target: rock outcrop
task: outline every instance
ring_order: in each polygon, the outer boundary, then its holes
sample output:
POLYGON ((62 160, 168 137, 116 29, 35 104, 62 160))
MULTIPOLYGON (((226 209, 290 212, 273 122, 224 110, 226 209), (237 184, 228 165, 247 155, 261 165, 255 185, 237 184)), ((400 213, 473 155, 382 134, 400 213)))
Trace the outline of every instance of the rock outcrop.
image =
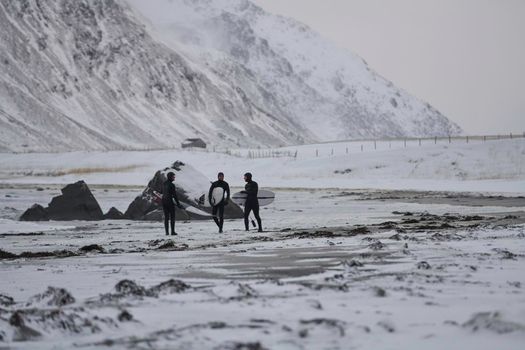
POLYGON ((57 220, 61 221, 78 220, 101 220, 104 216, 102 211, 97 201, 84 181, 80 181, 68 185, 61 190, 62 195, 54 197, 46 208, 42 207, 41 205, 35 204, 30 208, 24 212, 20 218, 21 221, 34 221, 57 220))
POLYGON ((35 204, 32 206, 24 212, 20 218, 21 221, 47 221, 49 220, 49 216, 46 209, 42 206, 38 204, 35 204))
MULTIPOLYGON (((171 166, 156 172, 142 193, 134 199, 124 214, 127 219, 157 221, 163 219, 162 206, 155 199, 155 192, 161 193, 163 185, 167 178, 167 172, 173 171, 176 175, 175 187, 179 201, 190 205, 207 213, 211 213, 211 208, 202 201, 201 197, 206 195, 210 186, 210 182, 204 175, 185 163, 176 160, 171 166)), ((210 217, 183 210, 176 208, 176 220, 189 220, 210 219, 210 217)), ((225 218, 243 218, 243 212, 241 208, 231 201, 225 208, 225 218)))
POLYGON ((80 181, 68 185, 61 190, 62 195, 53 198, 49 204, 47 210, 50 220, 99 220, 103 219, 103 213, 97 201, 84 181, 80 181))
POLYGON ((123 213, 116 208, 112 206, 106 214, 104 214, 103 219, 116 220, 126 219, 123 213))

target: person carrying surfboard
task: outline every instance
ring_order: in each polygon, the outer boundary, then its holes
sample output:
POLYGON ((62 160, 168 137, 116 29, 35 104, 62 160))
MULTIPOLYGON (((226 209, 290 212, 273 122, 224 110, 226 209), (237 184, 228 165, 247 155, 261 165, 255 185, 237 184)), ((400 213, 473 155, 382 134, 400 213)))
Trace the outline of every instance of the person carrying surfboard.
POLYGON ((224 208, 228 203, 230 199, 230 189, 228 183, 224 179, 224 174, 220 171, 217 176, 218 180, 212 183, 208 194, 208 198, 209 202, 212 206, 212 211, 213 219, 217 225, 219 229, 219 233, 223 233, 224 213, 224 208))
POLYGON ((171 231, 171 235, 178 235, 175 231, 175 202, 179 209, 183 209, 177 197, 175 185, 172 183, 175 179, 175 175, 172 171, 167 174, 167 180, 163 183, 162 199, 162 203, 164 214, 164 221, 165 231, 166 235, 169 235, 168 226, 168 220, 170 223, 171 231))
POLYGON ((258 231, 262 233, 262 223, 259 214, 258 188, 258 184, 252 180, 252 174, 248 172, 244 174, 244 179, 246 183, 245 187, 245 191, 241 193, 245 193, 247 197, 246 197, 244 214, 244 218, 245 228, 247 232, 249 229, 249 217, 251 210, 253 212, 258 224, 258 231))

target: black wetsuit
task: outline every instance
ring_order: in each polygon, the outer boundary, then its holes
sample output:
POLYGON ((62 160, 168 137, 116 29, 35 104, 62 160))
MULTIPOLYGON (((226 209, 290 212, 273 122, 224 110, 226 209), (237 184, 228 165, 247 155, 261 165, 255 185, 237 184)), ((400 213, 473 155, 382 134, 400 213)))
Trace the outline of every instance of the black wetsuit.
POLYGON ((224 220, 224 206, 227 205, 230 198, 230 191, 228 183, 222 180, 218 180, 213 182, 210 188, 208 196, 209 202, 211 203, 212 192, 214 188, 218 187, 222 188, 227 195, 225 199, 221 201, 218 205, 213 206, 212 211, 213 219, 219 228, 219 232, 222 232, 224 220), (218 213, 218 218, 217 216, 218 213))
POLYGON ((166 235, 170 234, 169 233, 168 228, 168 221, 170 222, 171 230, 171 234, 174 235, 175 233, 175 202, 179 208, 181 206, 177 197, 175 186, 171 181, 167 180, 163 183, 162 200, 164 215, 164 223, 166 235))
POLYGON ((249 230, 249 222, 248 218, 249 218, 250 211, 254 211, 253 212, 258 224, 259 231, 262 231, 262 224, 261 219, 259 215, 259 204, 257 196, 258 192, 258 184, 254 181, 251 180, 246 183, 244 192, 248 195, 245 203, 244 220, 246 230, 249 230))

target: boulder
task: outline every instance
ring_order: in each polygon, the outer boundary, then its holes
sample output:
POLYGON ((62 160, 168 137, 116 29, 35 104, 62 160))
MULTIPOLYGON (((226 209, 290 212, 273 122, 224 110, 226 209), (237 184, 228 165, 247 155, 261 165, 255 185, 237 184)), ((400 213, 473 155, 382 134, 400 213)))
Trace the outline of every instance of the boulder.
MULTIPOLYGON (((207 195, 210 185, 210 180, 191 166, 179 161, 175 161, 171 166, 156 172, 142 193, 134 199, 124 214, 126 218, 136 220, 162 220, 163 216, 162 205, 155 201, 154 192, 162 193, 163 185, 167 178, 167 173, 171 171, 176 174, 176 179, 174 183, 179 201, 189 204, 208 213, 211 213, 211 207, 204 205, 200 198, 207 195)), ((239 206, 231 201, 225 208, 225 218, 243 218, 243 212, 239 206)), ((201 216, 176 208, 176 220, 201 219, 210 220, 210 217, 201 216)))
POLYGON ((49 216, 47 210, 42 206, 38 204, 35 204, 32 206, 24 212, 20 218, 20 221, 47 221, 49 220, 49 216))
POLYGON ((109 210, 103 217, 104 220, 118 220, 125 219, 125 218, 124 214, 114 207, 111 207, 109 210))
POLYGON ((84 181, 80 181, 66 186, 62 189, 62 195, 53 198, 46 209, 40 205, 35 204, 24 212, 20 218, 21 221, 73 220, 99 220, 103 219, 103 214, 100 206, 84 181))
POLYGON ((47 210, 50 220, 99 220, 103 219, 103 213, 97 201, 84 181, 80 181, 68 185, 61 190, 62 195, 53 198, 49 204, 47 210))
POLYGON ((144 192, 142 194, 136 197, 128 207, 124 215, 126 219, 137 220, 141 220, 146 214, 155 210, 159 208, 148 194, 144 192))

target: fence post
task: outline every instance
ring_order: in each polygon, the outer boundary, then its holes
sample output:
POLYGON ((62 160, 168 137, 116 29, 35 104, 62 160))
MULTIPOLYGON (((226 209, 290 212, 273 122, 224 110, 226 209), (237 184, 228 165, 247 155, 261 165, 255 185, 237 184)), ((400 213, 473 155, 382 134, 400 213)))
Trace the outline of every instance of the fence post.
POLYGON ((374 147, 375 151, 377 148, 376 144, 376 140, 374 140, 374 147))
POLYGON ((346 147, 346 154, 348 154, 348 147, 346 147))
POLYGON ((483 142, 486 142, 486 135, 484 135, 483 138, 483 142))
POLYGON ((434 141, 435 144, 437 144, 437 136, 435 136, 434 141))
POLYGON ((404 148, 406 148, 407 142, 406 138, 405 140, 404 138, 404 148))
POLYGON ((332 147, 331 153, 332 157, 334 154, 334 150, 332 147))
POLYGON ((466 143, 469 143, 469 137, 467 134, 466 139, 466 143))
POLYGON ((363 152, 363 145, 361 145, 361 152, 363 152))
POLYGON ((510 139, 514 138, 513 137, 512 133, 510 133, 510 139))
POLYGON ((421 138, 418 139, 419 146, 421 146, 421 138))
POLYGON ((318 149, 316 149, 316 157, 318 157, 318 149))
POLYGON ((448 139, 450 145, 451 142, 451 137, 449 134, 448 139))

